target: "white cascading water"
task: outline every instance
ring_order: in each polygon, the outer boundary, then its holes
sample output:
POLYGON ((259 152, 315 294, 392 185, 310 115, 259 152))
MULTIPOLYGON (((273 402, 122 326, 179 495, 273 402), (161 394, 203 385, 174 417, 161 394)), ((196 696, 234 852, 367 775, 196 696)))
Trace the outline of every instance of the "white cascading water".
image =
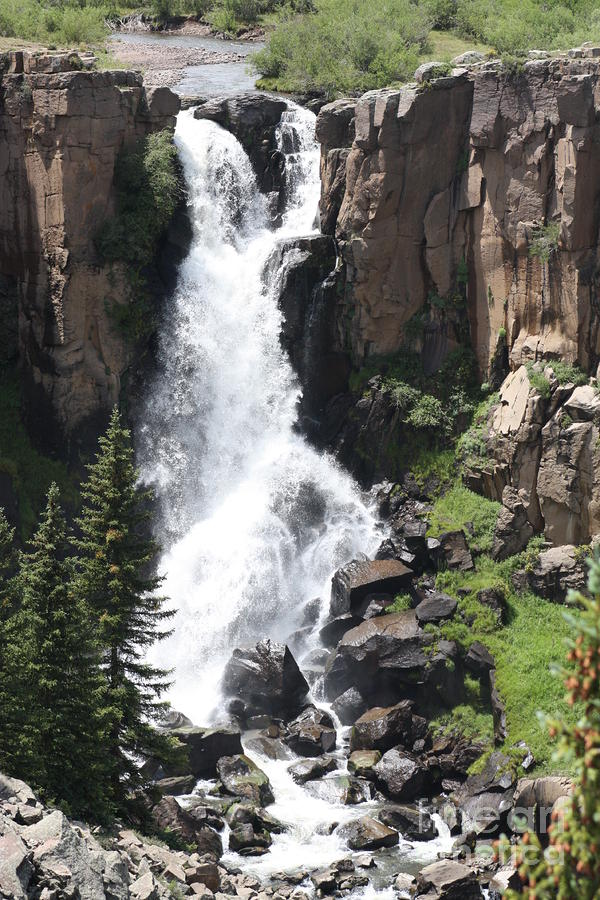
MULTIPOLYGON (((295 429, 299 385, 280 343, 281 315, 277 303, 279 278, 266 264, 278 242, 313 232, 320 190, 318 149, 314 139, 315 116, 293 105, 284 115, 279 131, 280 147, 286 155, 287 205, 280 228, 270 229, 265 198, 260 194, 249 159, 235 137, 212 122, 194 120, 191 110, 180 114, 175 135, 188 187, 193 223, 192 247, 178 274, 178 283, 161 337, 160 370, 149 393, 139 435, 139 454, 143 479, 154 486, 160 507, 166 594, 177 611, 173 634, 156 648, 154 661, 175 671, 170 701, 199 725, 226 718, 219 687, 222 671, 234 648, 267 637, 284 640, 301 625, 306 603, 320 597, 322 614, 327 611, 332 571, 360 552, 373 553, 382 537, 353 480, 328 456, 313 449, 295 429)), ((366 814, 372 804, 346 808, 312 796, 290 779, 287 762, 254 757, 272 781, 277 801, 270 811, 289 827, 264 858, 237 862, 261 874, 326 865, 347 852, 336 835, 329 834, 331 823, 366 814)), ((431 855, 441 848, 433 841, 431 855)))
POLYGON ((191 250, 180 268, 177 287, 161 339, 161 370, 147 400, 139 450, 144 480, 153 484, 162 510, 165 592, 177 610, 173 636, 157 648, 161 663, 176 668, 171 703, 202 725, 219 709, 219 678, 233 647, 267 637, 285 639, 301 624, 304 604, 317 596, 328 602, 331 572, 358 553, 374 551, 378 541, 376 526, 353 481, 326 455, 316 452, 295 430, 299 385, 280 343, 281 315, 277 305, 277 273, 264 285, 265 264, 279 241, 312 233, 319 199, 318 150, 314 141, 314 114, 296 107, 285 113, 279 133, 282 148, 295 150, 287 159, 288 202, 280 228, 270 229, 265 199, 258 190, 250 161, 235 137, 212 122, 195 120, 191 112, 181 113, 175 134, 189 191, 194 232, 191 250))

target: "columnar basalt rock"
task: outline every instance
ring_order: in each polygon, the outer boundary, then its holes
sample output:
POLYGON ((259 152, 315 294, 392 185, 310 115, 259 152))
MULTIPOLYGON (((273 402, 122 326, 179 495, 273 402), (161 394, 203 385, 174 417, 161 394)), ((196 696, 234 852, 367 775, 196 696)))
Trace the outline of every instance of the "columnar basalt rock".
POLYGON ((592 370, 598 359, 597 273, 598 267, 598 194, 600 190, 600 143, 595 123, 600 96, 599 65, 595 59, 566 57, 529 61, 517 72, 496 61, 479 63, 423 85, 369 92, 357 101, 352 119, 348 101, 338 101, 321 109, 316 130, 322 146, 321 226, 338 238, 347 276, 337 315, 340 346, 350 346, 355 361, 360 362, 366 354, 395 352, 407 342, 407 324, 432 295, 445 301, 446 315, 426 325, 420 343, 433 364, 451 347, 454 336, 450 313, 457 302, 466 302, 473 344, 483 374, 487 373, 497 348, 500 329, 505 329, 510 368, 532 359, 559 357, 592 370))
POLYGON ((122 376, 131 362, 132 350, 106 313, 107 297, 124 301, 129 296, 122 270, 112 274, 101 264, 93 244, 99 225, 114 212, 113 176, 116 157, 124 146, 156 130, 174 126, 180 100, 167 89, 145 90, 140 74, 123 71, 81 71, 81 61, 63 54, 58 57, 12 53, 0 58, 0 284, 9 285, 17 296, 19 353, 31 421, 40 433, 54 434, 64 449, 72 441, 80 441, 85 424, 102 418, 119 397, 122 376))

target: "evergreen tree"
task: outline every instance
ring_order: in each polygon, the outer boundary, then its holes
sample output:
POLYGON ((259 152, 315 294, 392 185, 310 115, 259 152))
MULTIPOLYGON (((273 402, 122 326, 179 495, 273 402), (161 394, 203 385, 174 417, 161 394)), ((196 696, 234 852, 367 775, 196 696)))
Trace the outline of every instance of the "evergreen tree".
POLYGON ((106 747, 113 801, 119 809, 125 809, 128 798, 145 782, 138 766, 140 758, 168 759, 172 751, 173 741, 154 728, 151 722, 161 717, 166 705, 159 700, 169 685, 168 671, 152 666, 146 659, 147 650, 167 634, 162 628, 173 613, 164 609, 164 598, 157 595, 162 579, 150 572, 159 547, 146 534, 145 523, 148 518, 149 492, 136 487, 137 477, 129 431, 122 426, 119 413, 115 407, 95 462, 88 467, 89 478, 82 488, 83 508, 78 524, 82 536, 74 543, 79 550, 77 586, 80 593, 92 608, 98 621, 100 643, 103 649, 102 666, 106 680, 106 704, 108 712, 106 747))
MULTIPOLYGON (((525 834, 518 852, 519 873, 524 886, 523 892, 507 891, 505 898, 512 900, 525 896, 530 900, 594 900, 600 896, 600 556, 596 553, 590 564, 588 585, 591 599, 580 594, 571 595, 570 600, 582 608, 580 615, 566 614, 575 636, 567 657, 571 667, 563 672, 570 705, 582 706, 582 714, 575 726, 568 726, 558 720, 549 723, 551 735, 560 737, 556 755, 565 768, 574 772, 574 792, 559 816, 554 814, 549 829, 549 845, 544 851, 536 835, 525 834)), ((510 854, 510 848, 505 841, 501 848, 503 853, 510 854)))
POLYGON ((62 804, 68 812, 100 819, 108 816, 102 747, 105 726, 102 702, 104 680, 100 671, 95 629, 92 625, 89 611, 80 597, 73 590, 73 564, 70 558, 66 524, 60 504, 58 487, 52 483, 47 496, 47 505, 31 543, 31 551, 22 555, 18 582, 21 598, 10 643, 11 671, 17 702, 11 716, 18 733, 19 743, 9 770, 41 789, 46 797, 62 804))
POLYGON ((9 524, 2 509, 0 509, 0 769, 8 771, 18 738, 14 728, 9 726, 19 700, 15 693, 15 687, 11 674, 10 662, 11 656, 9 648, 12 644, 14 625, 14 588, 11 576, 15 561, 14 538, 15 530, 9 524))

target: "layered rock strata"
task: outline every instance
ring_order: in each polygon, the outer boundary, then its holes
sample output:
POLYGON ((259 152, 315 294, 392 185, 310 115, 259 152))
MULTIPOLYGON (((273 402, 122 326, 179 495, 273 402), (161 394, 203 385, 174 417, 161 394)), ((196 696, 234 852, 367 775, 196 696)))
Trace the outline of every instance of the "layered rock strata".
MULTIPOLYGON (((55 435, 63 450, 80 441, 87 425, 94 440, 99 422, 119 397, 123 375, 132 361, 132 348, 107 314, 107 297, 124 302, 129 295, 123 272, 102 267, 93 242, 101 223, 113 214, 115 202, 113 179, 116 158, 123 147, 152 132, 174 126, 180 100, 166 88, 146 92, 140 75, 124 71, 84 71, 86 61, 75 55, 49 55, 24 53, 5 54, 0 60, 0 300, 13 316, 30 420, 39 436, 55 435)), ((10 333, 11 324, 7 320, 4 333, 10 333)))
POLYGON ((369 92, 356 101, 340 100, 322 108, 318 118, 322 180, 321 222, 324 232, 336 235, 345 265, 345 280, 337 312, 338 347, 348 348, 358 364, 370 353, 387 354, 417 341, 434 366, 456 340, 453 318, 469 319, 472 341, 483 376, 491 369, 500 336, 506 334, 507 361, 511 368, 542 357, 576 361, 590 372, 598 362, 598 195, 600 191, 600 139, 595 121, 600 103, 599 63, 582 51, 563 58, 530 60, 519 70, 510 70, 497 61, 485 62, 420 85, 369 92), (407 325, 422 317, 420 335, 407 325))

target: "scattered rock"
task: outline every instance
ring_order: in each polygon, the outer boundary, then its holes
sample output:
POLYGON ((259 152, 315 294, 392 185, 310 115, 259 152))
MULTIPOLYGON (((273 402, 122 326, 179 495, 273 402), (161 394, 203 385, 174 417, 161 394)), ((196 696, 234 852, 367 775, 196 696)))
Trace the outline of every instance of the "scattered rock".
POLYGON ((354 820, 338 828, 336 832, 348 845, 353 850, 374 850, 385 847, 393 847, 399 842, 398 832, 370 817, 366 816, 359 819, 354 820))
POLYGON ((495 613, 499 625, 504 624, 507 610, 506 599, 503 589, 491 587, 479 590, 476 595, 479 602, 490 609, 495 613))
POLYGON ((463 571, 469 571, 473 569, 474 565, 464 532, 459 530, 442 534, 436 539, 429 539, 428 543, 430 555, 438 569, 448 568, 463 571))
POLYGON ((375 778, 373 770, 374 766, 379 762, 382 756, 381 752, 377 750, 354 750, 350 755, 348 762, 348 770, 352 773, 360 777, 372 780, 375 778))
POLYGON ((355 722, 350 739, 350 750, 375 750, 386 751, 397 745, 412 746, 412 713, 413 705, 411 701, 405 700, 394 706, 385 708, 376 707, 367 711, 355 722))
POLYGON ((284 741, 296 754, 314 757, 326 753, 334 749, 336 745, 336 733, 333 721, 329 714, 312 706, 310 706, 288 725, 284 741))
POLYGON ((397 560, 378 560, 372 561, 366 560, 354 560, 337 571, 333 577, 332 582, 330 610, 333 617, 358 611, 362 601, 370 594, 387 594, 392 598, 409 586, 413 572, 397 560))
POLYGON ((343 726, 347 726, 353 724, 365 711, 367 707, 367 703, 356 688, 350 687, 332 702, 332 708, 343 726))
MULTIPOLYGON (((188 752, 189 770, 194 777, 198 778, 215 777, 217 761, 223 756, 232 756, 242 752, 241 737, 239 729, 230 725, 219 725, 211 728, 203 728, 192 726, 186 726, 169 729, 170 733, 186 746, 188 752)), ((174 774, 188 774, 179 772, 174 774)))
POLYGON ((425 770, 419 760, 403 751, 395 748, 387 751, 373 769, 378 784, 385 793, 394 798, 402 800, 413 800, 420 794, 425 782, 425 770))
POLYGON ((226 792, 235 796, 244 798, 262 808, 274 802, 274 797, 268 777, 250 758, 242 754, 230 757, 224 757, 219 760, 217 766, 218 776, 226 792))
POLYGON ((290 772, 294 781, 300 784, 304 784, 309 781, 320 778, 326 774, 336 770, 338 766, 337 760, 334 757, 322 756, 317 758, 301 760, 288 768, 289 773, 290 772))
POLYGON ((430 814, 423 808, 417 806, 407 805, 388 804, 380 811, 379 816, 382 822, 400 833, 405 840, 428 841, 433 839, 438 835, 438 831, 430 814))
POLYGON ((536 564, 529 570, 515 573, 513 580, 516 587, 520 589, 528 587, 539 596, 555 602, 564 602, 570 590, 581 591, 585 590, 587 579, 587 568, 580 552, 575 546, 567 544, 541 551, 536 564))
POLYGON ((482 895, 475 871, 464 864, 451 860, 441 860, 423 868, 417 877, 417 897, 438 898, 442 900, 481 900, 482 895))
POLYGON ((443 593, 435 592, 427 597, 418 604, 415 609, 415 613, 419 624, 423 625, 428 623, 432 623, 436 624, 453 617, 457 608, 457 601, 453 598, 443 593))
POLYGON ((480 641, 474 641, 471 645, 466 655, 464 663, 466 668, 479 676, 486 676, 490 670, 495 669, 495 662, 494 658, 485 646, 480 641))

